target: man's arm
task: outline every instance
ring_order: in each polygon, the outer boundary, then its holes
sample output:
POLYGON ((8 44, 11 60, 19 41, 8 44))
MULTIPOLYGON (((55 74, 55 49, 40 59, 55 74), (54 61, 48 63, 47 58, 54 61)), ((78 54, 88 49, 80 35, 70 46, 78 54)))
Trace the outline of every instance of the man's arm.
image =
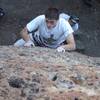
POLYGON ((23 45, 26 47, 30 47, 34 46, 34 44, 29 35, 28 36, 28 31, 26 26, 20 33, 21 36, 26 43, 23 45))
POLYGON ((76 46, 73 34, 69 34, 66 40, 67 43, 64 45, 62 45, 63 48, 68 51, 75 50, 76 48, 76 46))
POLYGON ((73 35, 74 34, 69 34, 66 40, 66 44, 61 46, 57 48, 58 52, 64 52, 66 50, 67 51, 71 51, 76 49, 76 46, 75 41, 73 35))
POLYGON ((30 39, 30 37, 29 37, 27 28, 25 27, 20 33, 21 37, 23 38, 25 42, 28 42, 30 39))
POLYGON ((28 34, 28 31, 31 32, 37 29, 41 23, 42 21, 45 17, 44 15, 39 15, 41 16, 38 16, 28 23, 24 29, 22 30, 20 34, 21 34, 21 36, 26 42, 30 40, 30 38, 28 34))

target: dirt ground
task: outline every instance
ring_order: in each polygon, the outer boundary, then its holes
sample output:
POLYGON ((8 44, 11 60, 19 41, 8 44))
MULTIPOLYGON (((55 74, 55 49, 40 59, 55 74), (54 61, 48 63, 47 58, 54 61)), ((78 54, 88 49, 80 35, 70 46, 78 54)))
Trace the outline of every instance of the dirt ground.
POLYGON ((81 53, 71 52, 59 53, 55 50, 50 49, 46 48, 37 47, 35 48, 17 48, 10 46, 0 46, 0 100, 100 100, 100 58, 95 57, 90 57, 80 54, 81 53))
POLYGON ((89 7, 83 3, 83 0, 64 0, 63 2, 60 0, 0 0, 0 7, 4 9, 5 13, 5 15, 0 21, 0 45, 12 45, 19 37, 19 33, 24 26, 32 19, 36 17, 38 15, 43 14, 44 10, 48 7, 52 5, 57 7, 62 11, 66 13, 75 15, 79 17, 80 19, 80 28, 78 32, 83 35, 79 35, 81 36, 81 40, 83 44, 85 47, 85 54, 91 56, 96 56, 100 57, 100 42, 99 44, 100 38, 100 3, 96 0, 92 0, 92 7, 89 7))

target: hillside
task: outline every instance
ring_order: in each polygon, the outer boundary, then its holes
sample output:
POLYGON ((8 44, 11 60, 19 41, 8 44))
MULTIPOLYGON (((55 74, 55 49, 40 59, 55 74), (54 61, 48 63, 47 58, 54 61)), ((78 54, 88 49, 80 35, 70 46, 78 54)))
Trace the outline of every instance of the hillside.
POLYGON ((32 48, 16 48, 12 46, 0 46, 0 100, 100 100, 100 58, 86 56, 76 52, 72 52, 58 53, 56 50, 38 47, 32 48))

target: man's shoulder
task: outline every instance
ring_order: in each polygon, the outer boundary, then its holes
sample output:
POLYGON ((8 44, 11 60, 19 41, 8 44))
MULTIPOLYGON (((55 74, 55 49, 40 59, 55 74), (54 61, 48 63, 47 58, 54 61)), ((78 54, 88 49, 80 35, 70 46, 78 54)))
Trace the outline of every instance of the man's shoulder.
POLYGON ((70 16, 69 15, 64 13, 60 13, 59 17, 65 19, 65 20, 69 20, 70 16))
POLYGON ((63 18, 59 18, 60 25, 61 24, 67 24, 69 22, 63 18))
POLYGON ((70 34, 71 33, 73 32, 73 31, 69 23, 69 22, 62 18, 59 18, 60 26, 65 30, 71 30, 70 34))
POLYGON ((44 21, 45 20, 45 16, 44 15, 40 15, 32 19, 29 23, 33 24, 34 23, 40 23, 44 21))
POLYGON ((45 19, 45 15, 40 15, 35 18, 38 19, 42 20, 43 19, 44 20, 45 19))

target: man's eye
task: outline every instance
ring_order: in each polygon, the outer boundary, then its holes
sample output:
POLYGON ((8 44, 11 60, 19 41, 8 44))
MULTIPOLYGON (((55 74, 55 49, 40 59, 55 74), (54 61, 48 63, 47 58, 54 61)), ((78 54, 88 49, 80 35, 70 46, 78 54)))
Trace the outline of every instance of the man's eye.
POLYGON ((52 21, 46 20, 46 23, 49 23, 54 24, 54 21, 52 21))

